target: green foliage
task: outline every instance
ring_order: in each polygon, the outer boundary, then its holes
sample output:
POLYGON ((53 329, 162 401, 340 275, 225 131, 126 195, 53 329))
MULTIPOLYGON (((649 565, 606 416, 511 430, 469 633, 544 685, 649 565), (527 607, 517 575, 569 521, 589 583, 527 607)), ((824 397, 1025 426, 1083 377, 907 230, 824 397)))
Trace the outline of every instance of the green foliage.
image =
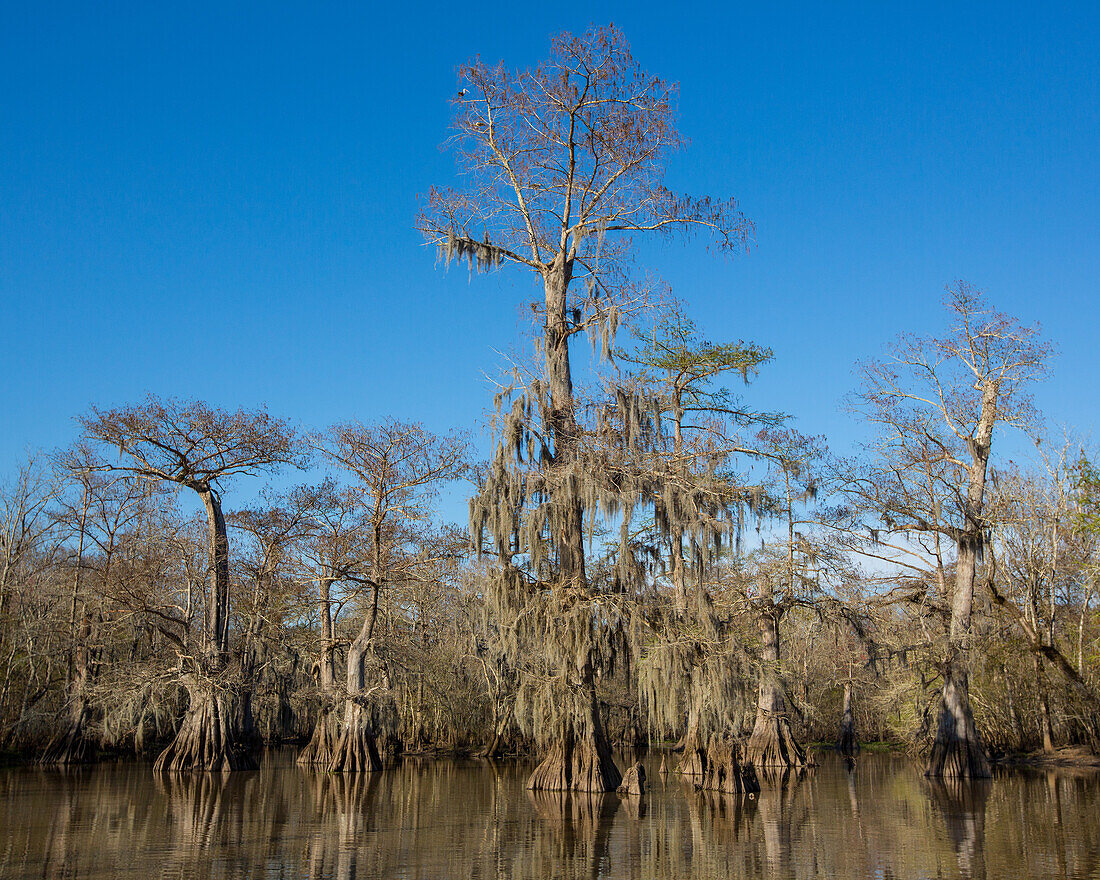
POLYGON ((1100 537, 1100 470, 1082 453, 1074 470, 1074 499, 1075 503, 1074 518, 1074 529, 1078 534, 1088 537, 1100 537))

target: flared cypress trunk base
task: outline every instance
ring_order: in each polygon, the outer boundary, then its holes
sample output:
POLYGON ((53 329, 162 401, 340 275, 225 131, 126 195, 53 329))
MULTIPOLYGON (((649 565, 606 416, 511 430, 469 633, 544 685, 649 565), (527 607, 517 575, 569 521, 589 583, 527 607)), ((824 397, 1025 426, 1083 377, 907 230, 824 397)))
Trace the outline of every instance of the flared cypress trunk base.
POLYGON ((697 733, 690 730, 683 740, 683 754, 676 767, 676 772, 694 779, 702 778, 706 771, 706 755, 704 747, 697 733))
POLYGON ((983 779, 992 777, 990 764, 981 743, 966 739, 955 739, 944 741, 937 737, 931 753, 925 775, 929 777, 972 779, 983 779))
POLYGON ((760 786, 754 767, 743 758, 741 747, 735 740, 712 736, 708 744, 705 757, 706 770, 699 785, 700 789, 732 794, 747 794, 759 792, 760 786))
POLYGON ((189 686, 190 704, 181 726, 172 743, 163 750, 154 765, 154 772, 199 771, 228 771, 255 770, 259 766, 250 752, 241 748, 235 740, 231 708, 232 702, 227 695, 215 695, 205 688, 189 686))
POLYGON ((937 732, 925 776, 933 777, 979 779, 992 777, 991 768, 973 718, 968 695, 968 678, 965 673, 953 666, 948 672, 943 691, 937 732))
POLYGON ((847 757, 855 757, 860 751, 860 745, 855 735, 854 729, 850 726, 843 726, 836 747, 836 751, 841 755, 847 757))
POLYGON ((855 734, 853 704, 853 689, 851 680, 845 683, 843 706, 843 711, 840 732, 835 749, 840 755, 851 758, 858 754, 860 750, 860 746, 855 734))
POLYGON ((297 759, 298 765, 330 765, 335 756, 340 734, 340 725, 337 711, 330 707, 322 710, 315 725, 313 733, 309 742, 300 753, 297 759))
POLYGON ((578 737, 567 733, 553 744, 548 754, 529 777, 527 789, 538 791, 615 792, 622 782, 622 775, 614 763, 608 743, 600 736, 589 734, 578 737))
POLYGON ((758 714, 754 728, 745 748, 745 760, 757 769, 768 768, 801 768, 810 765, 806 754, 794 735, 789 721, 785 714, 778 714, 763 711, 758 714))
POLYGON ((619 794, 629 796, 640 796, 645 794, 647 788, 646 773, 644 766, 639 762, 634 762, 627 770, 620 785, 617 790, 619 794))
POLYGON ((367 722, 364 710, 356 705, 345 719, 345 728, 340 734, 332 761, 329 767, 330 771, 338 773, 372 773, 382 771, 383 765, 378 749, 376 739, 367 722))
POLYGON ((74 766, 94 762, 98 750, 86 737, 84 729, 84 717, 86 713, 82 709, 71 721, 66 731, 51 741, 40 758, 39 763, 44 765, 61 766, 74 766))

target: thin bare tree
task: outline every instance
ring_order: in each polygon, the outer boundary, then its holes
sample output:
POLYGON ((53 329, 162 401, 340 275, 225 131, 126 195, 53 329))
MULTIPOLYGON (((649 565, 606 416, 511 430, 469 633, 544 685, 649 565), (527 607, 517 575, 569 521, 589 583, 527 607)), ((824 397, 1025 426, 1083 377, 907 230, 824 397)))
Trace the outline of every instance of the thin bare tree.
POLYGON ((887 359, 861 365, 863 384, 853 403, 879 431, 870 468, 849 487, 873 518, 875 544, 893 540, 911 560, 930 559, 937 599, 949 606, 949 630, 942 670, 944 680, 937 729, 927 769, 928 776, 989 777, 989 763, 974 720, 969 697, 971 622, 977 570, 990 532, 985 503, 995 428, 1026 423, 1033 417, 1026 386, 1043 374, 1050 352, 1035 328, 1022 326, 1014 319, 990 309, 981 293, 962 281, 949 288, 945 305, 952 324, 946 336, 926 339, 904 334, 891 348, 887 359), (953 571, 945 552, 954 550, 953 571))

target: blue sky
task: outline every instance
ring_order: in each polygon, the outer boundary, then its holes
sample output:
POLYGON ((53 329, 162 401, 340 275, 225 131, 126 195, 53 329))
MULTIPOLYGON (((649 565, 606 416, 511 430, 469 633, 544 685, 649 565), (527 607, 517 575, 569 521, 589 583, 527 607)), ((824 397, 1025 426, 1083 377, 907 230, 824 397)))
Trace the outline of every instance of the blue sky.
POLYGON ((1037 399, 1050 418, 1090 434, 1097 426, 1097 280, 1100 276, 1100 15, 1093 4, 682 4, 589 4, 575 15, 554 4, 398 4, 334 3, 104 4, 5 3, 0 12, 0 109, 0 473, 11 473, 26 450, 64 445, 75 435, 74 416, 90 407, 135 402, 147 393, 202 398, 226 407, 260 405, 311 427, 349 418, 407 417, 437 430, 477 427, 492 399, 487 380, 526 326, 520 306, 539 292, 532 278, 515 270, 470 280, 465 270, 443 272, 412 229, 418 193, 455 181, 454 161, 438 148, 446 137, 457 66, 476 54, 520 68, 546 56, 551 33, 614 20, 646 69, 680 84, 680 126, 691 142, 669 169, 674 190, 736 196, 758 230, 751 255, 728 261, 691 244, 653 243, 639 252, 670 283, 711 339, 748 338, 773 347, 777 357, 746 395, 761 407, 791 412, 805 433, 825 433, 834 449, 847 450, 859 432, 838 404, 853 385, 852 362, 875 354, 901 329, 932 333, 941 328, 943 287, 960 277, 987 291, 997 307, 1042 327, 1061 352, 1037 399))

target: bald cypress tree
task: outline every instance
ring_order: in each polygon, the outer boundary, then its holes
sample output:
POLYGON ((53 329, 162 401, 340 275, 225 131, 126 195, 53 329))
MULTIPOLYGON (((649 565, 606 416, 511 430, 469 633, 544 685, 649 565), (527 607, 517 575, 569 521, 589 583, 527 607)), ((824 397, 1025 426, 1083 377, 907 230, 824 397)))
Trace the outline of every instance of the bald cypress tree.
POLYGON ((85 469, 128 474, 163 485, 175 485, 194 492, 202 503, 206 517, 208 541, 207 590, 198 643, 190 643, 190 621, 178 621, 187 637, 173 636, 179 659, 181 679, 189 694, 189 706, 177 734, 157 759, 156 770, 231 770, 256 768, 246 742, 241 742, 240 692, 243 657, 230 651, 231 596, 229 542, 222 502, 223 483, 235 476, 268 472, 282 464, 300 462, 294 429, 262 410, 226 412, 197 401, 161 400, 150 395, 142 404, 110 410, 95 409, 80 419, 89 449, 85 469))
POLYGON ((534 789, 614 790, 620 782, 601 724, 595 689, 606 609, 586 567, 584 537, 601 488, 588 478, 569 345, 579 332, 600 336, 606 354, 620 320, 643 296, 643 289, 631 279, 629 257, 632 241, 645 233, 705 230, 721 250, 737 251, 746 245, 752 230, 733 202, 677 196, 663 185, 667 158, 684 144, 675 126, 674 87, 640 69, 619 31, 610 26, 575 37, 565 34, 554 39, 550 57, 533 69, 517 72, 476 62, 459 70, 463 88, 455 99, 454 144, 467 185, 461 190, 432 190, 417 226, 446 261, 461 257, 480 270, 508 264, 524 267, 540 278, 543 295, 533 306, 543 321, 538 341, 544 365, 514 400, 489 477, 472 508, 476 530, 492 525, 494 546, 500 557, 498 592, 508 605, 525 604, 521 596, 540 597, 546 641, 560 666, 562 703, 540 730, 548 755, 529 780, 534 789), (530 577, 519 576, 508 555, 520 551, 531 558, 530 577), (529 439, 535 466, 517 455, 529 439))
POLYGON ((677 305, 665 311, 649 331, 640 332, 637 347, 621 357, 639 368, 644 382, 655 390, 665 411, 663 447, 654 462, 653 526, 665 560, 662 575, 671 585, 671 607, 658 617, 640 650, 639 681, 652 726, 665 735, 682 730, 680 771, 705 786, 730 791, 755 790, 759 787, 751 768, 742 768, 740 748, 734 740, 734 714, 743 706, 747 676, 746 655, 728 618, 715 607, 712 593, 723 551, 735 546, 745 511, 756 508, 759 496, 736 471, 735 456, 745 451, 738 434, 743 427, 778 421, 779 415, 751 410, 715 382, 733 372, 745 381, 773 356, 771 350, 743 341, 720 344, 707 341, 677 305))
MULTIPOLYGON (((336 772, 373 772, 383 769, 377 742, 382 735, 394 733, 397 723, 394 691, 378 630, 382 596, 426 562, 417 531, 430 514, 431 504, 443 482, 461 477, 466 467, 466 444, 460 437, 436 435, 417 424, 390 421, 372 426, 354 422, 334 426, 315 440, 320 454, 347 477, 362 532, 363 547, 362 568, 357 570, 348 557, 326 572, 330 578, 344 566, 343 577, 356 580, 363 589, 361 596, 362 622, 347 651, 346 688, 343 694, 343 717, 335 744, 331 747, 330 769, 336 772)), ((330 746, 322 744, 321 753, 309 756, 312 763, 322 759, 330 746)), ((321 646, 331 652, 330 641, 321 646)))
POLYGON ((887 360, 860 365, 864 384, 854 401, 879 431, 867 470, 849 483, 849 492, 876 526, 875 541, 909 542, 921 551, 907 550, 917 560, 906 567, 927 566, 937 599, 948 609, 949 628, 941 668, 944 681, 927 775, 937 777, 987 777, 992 774, 969 699, 974 591, 990 528, 985 505, 996 429, 1029 423, 1033 414, 1026 386, 1043 375, 1050 350, 1036 330, 990 308, 981 293, 960 281, 949 289, 945 304, 953 326, 942 337, 925 339, 903 334, 891 348, 887 360))

